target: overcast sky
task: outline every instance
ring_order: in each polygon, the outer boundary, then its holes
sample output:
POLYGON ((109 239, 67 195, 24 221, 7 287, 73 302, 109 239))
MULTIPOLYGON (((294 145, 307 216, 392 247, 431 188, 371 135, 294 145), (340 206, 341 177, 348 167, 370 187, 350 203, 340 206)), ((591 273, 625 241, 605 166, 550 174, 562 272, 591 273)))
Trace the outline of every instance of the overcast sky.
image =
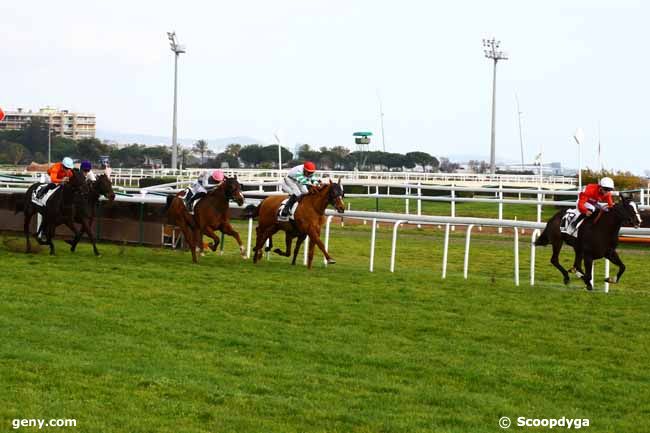
POLYGON ((422 150, 436 155, 471 154, 489 157, 492 63, 483 57, 481 38, 496 36, 511 58, 499 63, 497 83, 497 159, 519 160, 519 137, 515 93, 520 100, 526 161, 531 161, 543 145, 544 161, 561 161, 568 166, 577 166, 577 147, 571 138, 577 126, 584 128, 586 137, 582 158, 587 166, 597 167, 596 153, 599 121, 605 166, 640 171, 650 168, 648 116, 650 67, 647 45, 650 38, 650 5, 641 1, 456 1, 452 2, 339 0, 179 1, 59 1, 0 2, 0 26, 4 39, 1 50, 0 107, 36 109, 46 105, 97 114, 98 129, 157 135, 171 135, 173 60, 165 32, 175 30, 188 51, 179 65, 179 136, 198 138, 249 136, 271 143, 274 129, 281 128, 287 144, 308 143, 318 146, 352 145, 352 131, 369 130, 375 132, 373 147, 381 147, 377 92, 384 101, 386 150, 400 152, 422 150))

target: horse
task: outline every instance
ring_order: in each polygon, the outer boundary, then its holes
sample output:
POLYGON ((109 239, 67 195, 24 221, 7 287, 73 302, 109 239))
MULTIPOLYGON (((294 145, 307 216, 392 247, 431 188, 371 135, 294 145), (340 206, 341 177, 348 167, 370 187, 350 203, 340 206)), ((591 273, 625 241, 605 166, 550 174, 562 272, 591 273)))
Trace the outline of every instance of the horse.
POLYGON ((278 254, 289 257, 291 250, 291 242, 294 237, 298 237, 292 264, 295 264, 296 256, 302 242, 309 235, 310 241, 308 256, 308 268, 311 270, 315 246, 319 247, 326 259, 328 264, 336 263, 325 248, 320 238, 320 233, 324 220, 324 211, 331 203, 339 213, 344 213, 345 207, 343 200, 344 192, 339 179, 338 183, 329 182, 320 187, 312 187, 310 193, 302 197, 294 216, 294 221, 281 222, 277 220, 278 211, 283 200, 288 197, 285 195, 271 196, 264 199, 254 211, 253 216, 259 216, 258 224, 256 231, 257 237, 254 252, 254 263, 258 262, 262 255, 265 242, 273 236, 277 231, 282 230, 286 232, 287 251, 275 250, 278 254))
POLYGON ((244 197, 241 191, 241 186, 236 177, 225 177, 223 183, 206 194, 195 206, 193 215, 188 211, 183 198, 185 192, 181 191, 174 196, 169 196, 164 209, 167 213, 169 221, 180 228, 191 250, 193 263, 198 263, 196 252, 197 246, 203 251, 202 233, 206 234, 214 240, 210 247, 215 252, 220 240, 214 231, 217 230, 234 237, 240 247, 240 254, 244 256, 244 248, 239 235, 230 224, 229 201, 234 200, 241 206, 244 202, 244 197))
POLYGON ((614 279, 609 278, 605 281, 613 284, 618 283, 626 268, 616 251, 619 230, 624 225, 632 225, 637 229, 642 222, 636 203, 627 197, 622 197, 618 203, 607 211, 601 211, 584 221, 580 227, 577 238, 560 232, 560 222, 566 210, 559 211, 548 221, 544 230, 535 243, 536 246, 552 245, 552 255, 550 261, 562 274, 564 279, 564 285, 569 283, 569 272, 559 263, 559 256, 562 246, 565 242, 574 248, 575 256, 573 269, 576 273, 585 282, 587 290, 594 290, 591 282, 593 260, 605 257, 620 268, 614 279), (583 272, 580 265, 584 261, 585 269, 583 272))
MULTIPOLYGON (((65 224, 74 234, 74 238, 78 239, 81 235, 74 223, 76 208, 84 206, 87 202, 88 186, 84 176, 78 169, 74 169, 72 177, 52 194, 46 203, 46 207, 38 206, 32 202, 32 193, 41 183, 36 183, 30 186, 24 196, 23 213, 24 211, 24 233, 26 241, 26 253, 31 252, 30 227, 32 217, 37 213, 42 214, 43 220, 37 231, 37 241, 42 245, 50 245, 50 255, 55 255, 55 249, 52 241, 57 225, 65 224), (45 236, 45 241, 41 240, 38 236, 42 232, 45 236)), ((20 205, 16 204, 16 213, 21 212, 20 205)))
POLYGON ((96 246, 96 241, 91 229, 95 218, 97 205, 101 195, 108 199, 110 204, 114 201, 115 197, 112 187, 112 183, 108 174, 102 174, 97 177, 95 181, 88 182, 89 188, 87 206, 80 206, 75 208, 75 222, 82 225, 79 237, 72 240, 65 241, 71 245, 71 251, 74 252, 81 237, 86 233, 92 244, 94 254, 99 257, 99 252, 96 246))
POLYGON ((237 241, 240 249, 240 255, 245 259, 245 250, 239 234, 232 226, 229 221, 230 217, 229 205, 229 201, 233 200, 241 207, 244 203, 244 196, 241 190, 240 184, 236 177, 226 177, 221 185, 211 191, 197 203, 194 209, 194 238, 203 253, 203 243, 200 238, 203 233, 210 237, 214 241, 210 245, 211 251, 216 251, 218 245, 220 240, 215 231, 219 230, 223 234, 231 236, 237 241))

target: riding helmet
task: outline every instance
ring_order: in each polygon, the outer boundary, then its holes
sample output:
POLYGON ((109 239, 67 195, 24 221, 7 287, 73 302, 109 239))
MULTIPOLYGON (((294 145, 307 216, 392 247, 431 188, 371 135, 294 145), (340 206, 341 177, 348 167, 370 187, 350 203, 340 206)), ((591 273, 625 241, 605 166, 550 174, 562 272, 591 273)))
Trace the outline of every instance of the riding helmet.
POLYGON ((610 190, 614 190, 614 181, 609 177, 604 177, 600 180, 599 184, 603 189, 610 190))
POLYGON ((316 167, 314 163, 310 161, 306 161, 304 164, 304 170, 308 172, 314 172, 316 171, 316 167))
POLYGON ((83 160, 80 165, 80 169, 83 171, 90 171, 92 168, 91 162, 87 160, 83 160))
POLYGON ((222 170, 218 170, 218 169, 212 172, 211 176, 215 181, 220 182, 224 180, 224 174, 222 170))
POLYGON ((69 157, 65 157, 62 161, 62 165, 66 168, 71 169, 74 167, 74 163, 72 159, 69 157))

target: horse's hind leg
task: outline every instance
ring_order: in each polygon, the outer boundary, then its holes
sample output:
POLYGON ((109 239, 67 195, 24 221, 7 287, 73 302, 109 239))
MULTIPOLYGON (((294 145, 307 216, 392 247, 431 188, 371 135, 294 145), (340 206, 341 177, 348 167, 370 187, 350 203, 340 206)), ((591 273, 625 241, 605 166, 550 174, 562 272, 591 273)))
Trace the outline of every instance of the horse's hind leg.
POLYGON ((562 274, 564 279, 564 284, 569 284, 570 280, 569 274, 565 268, 563 268, 559 260, 559 255, 562 247, 562 243, 554 242, 552 246, 553 249, 552 254, 550 261, 562 274))
POLYGON ((26 242, 26 253, 31 253, 30 225, 33 214, 31 213, 26 209, 25 208, 24 221, 24 234, 26 242))
POLYGON ((297 257, 299 253, 302 244, 306 238, 307 234, 302 234, 298 236, 298 237, 295 248, 292 261, 292 265, 296 264, 297 257))
POLYGON ((586 285, 586 289, 591 291, 593 288, 591 280, 592 280, 593 259, 590 254, 586 254, 584 258, 585 269, 585 273, 583 277, 582 278, 586 285))
POLYGON ((274 249, 275 253, 284 257, 291 257, 292 245, 293 238, 296 237, 288 232, 287 232, 285 236, 285 251, 283 251, 279 248, 274 249))
POLYGON ((206 226, 203 230, 206 235, 210 237, 213 241, 213 242, 214 243, 210 244, 210 249, 214 252, 216 251, 218 246, 220 242, 219 236, 215 233, 212 227, 208 226, 206 226))
POLYGON ((610 283, 615 284, 619 282, 623 273, 625 272, 626 268, 625 264, 621 260, 616 250, 613 250, 607 254, 606 257, 608 259, 613 263, 618 266, 619 269, 615 279, 609 278, 609 277, 605 280, 610 283))
POLYGON ((569 272, 574 272, 580 279, 584 274, 582 267, 583 255, 582 251, 578 248, 574 248, 574 252, 575 254, 573 267, 572 268, 569 272))
POLYGON ((76 247, 81 238, 83 234, 83 232, 82 231, 78 231, 74 223, 69 221, 65 223, 68 228, 73 231, 74 235, 74 237, 70 242, 66 242, 71 246, 70 251, 75 253, 76 247))

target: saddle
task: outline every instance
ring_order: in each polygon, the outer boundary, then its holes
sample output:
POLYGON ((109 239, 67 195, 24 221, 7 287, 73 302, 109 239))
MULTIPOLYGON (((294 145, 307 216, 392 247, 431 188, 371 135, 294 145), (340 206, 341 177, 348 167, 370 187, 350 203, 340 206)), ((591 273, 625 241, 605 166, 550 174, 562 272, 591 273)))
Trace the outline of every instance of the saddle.
POLYGON ((584 223, 585 219, 579 222, 577 226, 574 226, 574 221, 579 217, 580 213, 578 209, 568 209, 562 217, 560 224, 560 229, 561 233, 577 238, 580 226, 584 223))
POLYGON ((31 196, 31 200, 34 205, 41 207, 45 207, 50 197, 57 191, 61 188, 61 185, 58 185, 47 192, 42 198, 38 199, 38 193, 44 188, 48 187, 49 184, 42 184, 35 188, 31 196))
POLYGON ((277 212, 277 217, 278 221, 284 222, 289 221, 294 221, 295 219, 295 213, 299 205, 301 200, 300 199, 295 202, 289 212, 288 216, 286 217, 281 216, 282 212, 286 205, 289 199, 287 198, 282 201, 280 206, 277 212))
POLYGON ((197 205, 204 197, 204 196, 200 197, 197 199, 191 198, 192 202, 191 207, 189 205, 187 201, 187 198, 190 193, 191 195, 191 191, 188 187, 182 196, 184 205, 185 205, 186 209, 190 214, 194 214, 194 210, 197 205))

